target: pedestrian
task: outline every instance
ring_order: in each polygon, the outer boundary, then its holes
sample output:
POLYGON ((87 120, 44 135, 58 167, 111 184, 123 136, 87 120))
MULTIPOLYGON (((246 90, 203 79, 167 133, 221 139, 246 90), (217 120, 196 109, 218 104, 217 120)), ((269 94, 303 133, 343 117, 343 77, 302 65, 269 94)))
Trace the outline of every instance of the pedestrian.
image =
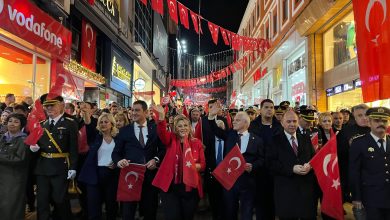
POLYGON ((8 110, 4 110, 3 112, 2 110, 0 121, 0 135, 2 135, 7 132, 7 119, 8 117, 12 112, 8 110))
POLYGON ((127 126, 129 123, 128 119, 126 115, 127 114, 125 114, 121 112, 117 113, 114 117, 116 122, 116 126, 119 130, 120 129, 123 127, 127 126))

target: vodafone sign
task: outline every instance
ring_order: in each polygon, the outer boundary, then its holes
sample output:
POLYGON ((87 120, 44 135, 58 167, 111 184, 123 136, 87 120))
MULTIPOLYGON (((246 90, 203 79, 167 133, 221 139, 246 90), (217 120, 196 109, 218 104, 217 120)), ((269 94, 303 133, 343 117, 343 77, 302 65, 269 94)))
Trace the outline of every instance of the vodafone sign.
POLYGON ((1 28, 33 44, 34 45, 51 53, 52 55, 64 60, 70 60, 71 44, 71 32, 60 23, 55 20, 36 6, 32 4, 27 0, 0 0, 0 28, 1 28))

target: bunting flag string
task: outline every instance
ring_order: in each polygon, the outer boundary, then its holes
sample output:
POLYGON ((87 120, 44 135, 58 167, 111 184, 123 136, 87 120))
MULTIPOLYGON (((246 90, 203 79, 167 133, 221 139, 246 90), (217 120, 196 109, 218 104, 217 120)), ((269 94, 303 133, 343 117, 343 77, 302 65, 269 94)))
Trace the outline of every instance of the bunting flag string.
MULTIPOLYGON (((201 21, 203 20, 207 22, 213 41, 217 46, 218 42, 218 36, 220 31, 225 45, 231 46, 233 50, 240 51, 240 50, 247 51, 256 51, 259 53, 265 53, 270 47, 269 41, 267 39, 257 38, 253 38, 240 35, 223 28, 204 18, 200 15, 194 12, 180 2, 176 0, 167 0, 168 8, 169 15, 172 20, 178 25, 180 17, 180 23, 187 29, 189 29, 189 21, 188 16, 190 14, 194 29, 197 34, 203 34, 201 27, 201 21)), ((152 9, 158 13, 163 16, 163 0, 151 0, 152 9)), ((147 5, 147 0, 139 0, 145 5, 147 5)))
POLYGON ((214 93, 225 92, 227 90, 227 86, 221 86, 223 87, 207 88, 195 88, 187 87, 182 90, 182 93, 188 94, 199 93, 207 93, 205 94, 214 93))

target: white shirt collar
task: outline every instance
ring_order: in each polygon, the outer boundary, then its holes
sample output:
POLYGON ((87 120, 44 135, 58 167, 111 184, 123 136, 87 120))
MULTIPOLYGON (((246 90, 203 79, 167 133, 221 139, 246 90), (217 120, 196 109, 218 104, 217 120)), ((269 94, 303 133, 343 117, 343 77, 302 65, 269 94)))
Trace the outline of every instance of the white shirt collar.
MULTIPOLYGON (((379 144, 378 141, 380 138, 375 135, 371 132, 370 133, 370 134, 374 139, 377 144, 379 144)), ((384 139, 384 143, 383 141, 384 146, 386 146, 386 136, 382 139, 384 139)))
POLYGON ((147 120, 141 125, 136 122, 134 122, 134 124, 138 129, 139 127, 140 126, 146 127, 147 125, 147 120))
POLYGON ((292 136, 294 136, 295 140, 297 140, 296 133, 296 132, 292 135, 288 133, 284 130, 285 135, 286 135, 288 140, 290 141, 292 136))
POLYGON ((58 116, 54 118, 50 118, 49 116, 49 125, 53 119, 54 121, 54 123, 55 125, 64 114, 63 112, 62 114, 61 114, 58 116))
POLYGON ((246 131, 242 133, 238 133, 238 134, 242 134, 242 136, 250 135, 249 134, 248 130, 247 129, 246 131))

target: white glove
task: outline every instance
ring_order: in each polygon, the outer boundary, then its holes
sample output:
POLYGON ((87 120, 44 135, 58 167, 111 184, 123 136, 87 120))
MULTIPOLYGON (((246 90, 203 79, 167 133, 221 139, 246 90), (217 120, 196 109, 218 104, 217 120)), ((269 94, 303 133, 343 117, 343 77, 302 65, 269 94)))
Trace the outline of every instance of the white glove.
POLYGON ((40 146, 36 144, 34 145, 30 145, 30 150, 33 152, 37 152, 40 148, 40 146))
POLYGON ((74 179, 76 176, 76 170, 70 170, 68 171, 68 175, 67 179, 74 179))

